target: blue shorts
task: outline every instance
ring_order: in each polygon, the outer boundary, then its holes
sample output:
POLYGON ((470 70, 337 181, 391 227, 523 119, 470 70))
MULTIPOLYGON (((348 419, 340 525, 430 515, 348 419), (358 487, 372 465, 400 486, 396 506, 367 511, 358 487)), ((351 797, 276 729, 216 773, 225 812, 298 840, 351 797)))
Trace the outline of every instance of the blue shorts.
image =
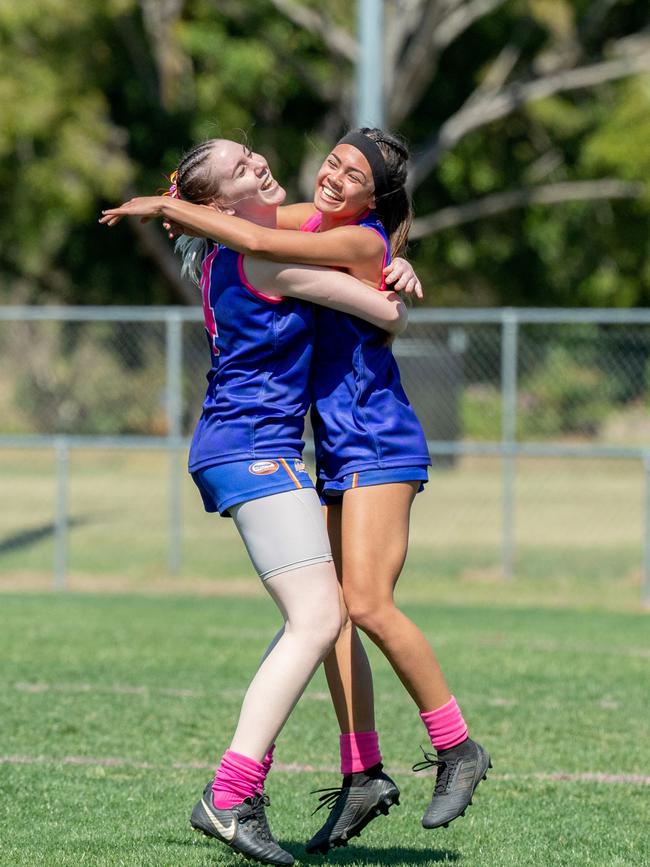
POLYGON ((426 465, 413 465, 415 466, 398 467, 383 469, 362 470, 345 474, 332 481, 325 481, 320 478, 317 482, 317 488, 321 501, 325 505, 332 505, 341 502, 344 491, 359 487, 372 486, 407 481, 421 481, 418 493, 422 491, 428 479, 428 470, 426 465))
POLYGON ((279 493, 304 488, 315 488, 302 460, 294 458, 265 458, 221 464, 201 469, 192 473, 192 478, 199 489, 206 512, 218 512, 225 517, 230 517, 227 509, 237 504, 279 493))

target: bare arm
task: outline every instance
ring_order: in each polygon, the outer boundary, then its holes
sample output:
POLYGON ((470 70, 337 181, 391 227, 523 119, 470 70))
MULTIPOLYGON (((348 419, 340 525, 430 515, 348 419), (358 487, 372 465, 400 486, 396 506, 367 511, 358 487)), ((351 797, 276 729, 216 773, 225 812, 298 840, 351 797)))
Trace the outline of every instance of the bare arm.
POLYGON ((235 216, 224 214, 208 206, 197 205, 178 199, 160 196, 135 198, 117 208, 106 209, 100 221, 112 225, 122 216, 139 216, 145 219, 163 217, 166 221, 189 227, 194 233, 217 240, 230 248, 247 255, 279 262, 300 262, 305 264, 351 268, 381 259, 384 251, 383 239, 373 231, 359 226, 345 226, 322 233, 297 232, 293 230, 266 228, 235 216))
MULTIPOLYGON (((277 228, 282 229, 300 230, 303 224, 312 216, 316 213, 316 209, 313 203, 299 203, 294 205, 280 206, 277 210, 277 228)), ((163 224, 168 233, 170 238, 175 238, 182 234, 198 236, 193 230, 186 226, 182 226, 176 223, 170 223, 165 221, 163 224)), ((403 285, 393 287, 398 291, 403 288, 407 280, 403 279, 403 285)), ((397 275, 392 278, 397 281, 397 275)), ((402 278, 402 272, 400 272, 400 278, 402 278)))
POLYGON ((356 316, 394 335, 406 330, 408 316, 406 307, 396 293, 381 292, 342 272, 323 268, 277 263, 251 258, 244 260, 245 272, 251 284, 267 293, 298 298, 356 316))
POLYGON ((317 211, 313 203, 299 203, 290 205, 282 206, 278 207, 278 228, 297 230, 317 211))

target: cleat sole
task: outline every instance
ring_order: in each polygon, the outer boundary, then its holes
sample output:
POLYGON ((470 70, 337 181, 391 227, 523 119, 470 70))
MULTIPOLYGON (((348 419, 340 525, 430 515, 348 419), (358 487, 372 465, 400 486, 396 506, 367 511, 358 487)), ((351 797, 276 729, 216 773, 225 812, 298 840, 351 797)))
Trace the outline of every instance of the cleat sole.
MULTIPOLYGON (((391 807, 399 805, 399 795, 390 794, 377 803, 375 807, 370 809, 362 821, 356 826, 348 832, 346 838, 340 837, 334 838, 328 842, 322 844, 311 852, 312 855, 316 853, 324 855, 331 849, 348 845, 349 840, 360 835, 367 825, 374 819, 381 815, 388 815, 391 807)), ((310 849, 306 850, 310 855, 310 849)))
MULTIPOLYGON (((229 842, 215 836, 202 829, 202 828, 191 825, 193 831, 209 839, 209 840, 216 839, 227 846, 238 855, 248 862, 253 863, 257 863, 265 865, 274 865, 275 862, 269 860, 262 857, 258 857, 248 854, 233 846, 229 842)), ((325 854, 327 850, 325 852, 321 852, 321 854, 325 854)))

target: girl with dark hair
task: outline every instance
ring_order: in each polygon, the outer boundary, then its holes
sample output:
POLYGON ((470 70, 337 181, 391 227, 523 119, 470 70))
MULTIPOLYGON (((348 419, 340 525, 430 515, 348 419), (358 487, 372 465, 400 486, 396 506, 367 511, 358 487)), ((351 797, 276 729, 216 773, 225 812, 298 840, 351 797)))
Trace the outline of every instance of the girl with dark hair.
MULTIPOLYGON (((416 704, 437 755, 428 754, 414 769, 436 766, 438 770, 433 796, 421 823, 428 828, 444 826, 463 813, 491 764, 486 750, 468 737, 467 727, 432 650, 419 628, 395 606, 394 589, 407 554, 410 508, 417 492, 422 489, 430 462, 424 434, 402 388, 395 359, 381 330, 355 317, 320 308, 316 313, 316 336, 311 378, 312 416, 316 449, 318 488, 325 509, 328 532, 349 618, 332 653, 325 659, 325 671, 341 731, 342 787, 327 792, 320 801, 332 807, 328 820, 307 844, 308 852, 325 852, 355 836, 375 817, 399 801, 397 785, 383 772, 375 722, 370 666, 355 628, 360 627, 382 651, 416 704)), ((402 141, 380 130, 364 128, 345 135, 326 158, 317 175, 313 203, 281 208, 277 230, 255 225, 252 231, 243 221, 178 202, 160 205, 137 199, 114 212, 160 216, 200 234, 216 238, 251 257, 341 268, 369 285, 385 288, 382 275, 391 253, 403 252, 413 212, 405 186, 408 152, 402 141)))

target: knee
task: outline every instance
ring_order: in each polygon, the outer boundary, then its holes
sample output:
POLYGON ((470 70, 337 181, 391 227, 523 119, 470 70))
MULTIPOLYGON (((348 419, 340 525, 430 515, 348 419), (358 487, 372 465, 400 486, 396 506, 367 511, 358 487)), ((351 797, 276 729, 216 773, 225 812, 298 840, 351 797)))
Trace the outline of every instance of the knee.
POLYGON ((339 636, 342 636, 352 628, 353 624, 348 611, 346 607, 342 605, 340 611, 340 621, 339 636))
POLYGON ((332 648, 341 635, 344 625, 340 608, 337 607, 336 611, 331 614, 327 619, 325 626, 321 625, 319 628, 324 632, 328 651, 332 648))
POLYGON ((314 646, 319 655, 326 655, 333 647, 341 634, 342 626, 342 618, 339 606, 326 609, 321 608, 318 612, 318 616, 309 623, 305 624, 304 631, 309 640, 314 646))
POLYGON ((370 604, 366 601, 362 600, 351 600, 348 604, 348 615, 351 622, 365 633, 372 638, 381 638, 385 630, 390 617, 391 607, 384 604, 370 604))

